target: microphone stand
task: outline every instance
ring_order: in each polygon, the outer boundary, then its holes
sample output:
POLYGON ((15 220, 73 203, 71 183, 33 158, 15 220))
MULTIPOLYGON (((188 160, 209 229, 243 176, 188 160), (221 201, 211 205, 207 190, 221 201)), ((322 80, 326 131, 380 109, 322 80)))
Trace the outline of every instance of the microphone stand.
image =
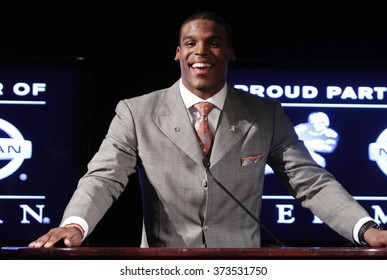
POLYGON ((266 233, 270 235, 272 239, 276 241, 281 247, 285 247, 285 245, 277 238, 259 221, 239 200, 225 187, 213 176, 210 170, 210 160, 206 157, 204 157, 202 161, 203 164, 206 169, 206 171, 215 182, 220 187, 241 207, 252 219, 264 229, 266 233))

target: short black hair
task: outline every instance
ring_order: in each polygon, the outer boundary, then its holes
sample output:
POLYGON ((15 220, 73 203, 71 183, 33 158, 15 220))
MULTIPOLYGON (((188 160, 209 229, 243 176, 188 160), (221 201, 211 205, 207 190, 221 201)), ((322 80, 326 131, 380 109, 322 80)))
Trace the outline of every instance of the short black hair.
POLYGON ((232 47, 232 32, 231 28, 228 23, 223 17, 216 13, 209 11, 201 11, 190 15, 183 21, 180 27, 179 35, 179 39, 180 39, 182 27, 189 22, 199 19, 203 19, 213 21, 225 27, 226 35, 227 39, 227 43, 229 47, 232 47))

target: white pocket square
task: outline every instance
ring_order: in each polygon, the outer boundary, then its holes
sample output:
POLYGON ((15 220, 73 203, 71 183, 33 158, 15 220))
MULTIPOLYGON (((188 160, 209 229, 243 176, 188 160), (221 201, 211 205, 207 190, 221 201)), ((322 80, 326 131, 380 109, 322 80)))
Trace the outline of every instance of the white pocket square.
POLYGON ((241 158, 240 160, 241 162, 241 166, 245 166, 247 165, 256 163, 262 159, 263 159, 263 153, 258 154, 254 155, 253 155, 241 158))

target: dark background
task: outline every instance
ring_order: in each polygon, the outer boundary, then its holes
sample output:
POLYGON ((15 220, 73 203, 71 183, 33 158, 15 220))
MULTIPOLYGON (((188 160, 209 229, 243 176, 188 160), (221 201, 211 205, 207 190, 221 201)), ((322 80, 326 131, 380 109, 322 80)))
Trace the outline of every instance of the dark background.
MULTIPOLYGON (((169 1, 152 3, 147 1, 122 3, 84 4, 65 2, 53 5, 25 4, 1 9, 0 26, 0 57, 7 59, 33 58, 39 60, 83 58, 84 80, 82 113, 86 120, 84 166, 98 148, 113 116, 115 106, 120 99, 138 95, 169 86, 179 78, 178 64, 173 60, 178 40, 178 30, 183 19, 194 11, 211 10, 219 13, 230 23, 234 33, 234 46, 237 56, 237 63, 249 62, 270 64, 285 63, 295 68, 306 63, 310 65, 324 64, 334 68, 339 65, 352 65, 366 67, 382 66, 387 68, 387 26, 386 5, 381 1, 349 1, 345 4, 340 1, 315 1, 307 3, 268 1, 191 1, 169 1)), ((121 197, 86 243, 95 246, 137 246, 139 241, 140 211, 139 193, 134 176, 132 185, 121 197)))

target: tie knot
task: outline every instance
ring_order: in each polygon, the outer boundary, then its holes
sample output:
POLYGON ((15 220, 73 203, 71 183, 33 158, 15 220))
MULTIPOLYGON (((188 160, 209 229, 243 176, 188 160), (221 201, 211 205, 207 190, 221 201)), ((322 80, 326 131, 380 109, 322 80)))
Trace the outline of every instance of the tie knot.
POLYGON ((214 105, 210 103, 206 102, 199 102, 200 103, 196 103, 194 106, 201 116, 206 115, 208 115, 211 110, 213 109, 214 105))

